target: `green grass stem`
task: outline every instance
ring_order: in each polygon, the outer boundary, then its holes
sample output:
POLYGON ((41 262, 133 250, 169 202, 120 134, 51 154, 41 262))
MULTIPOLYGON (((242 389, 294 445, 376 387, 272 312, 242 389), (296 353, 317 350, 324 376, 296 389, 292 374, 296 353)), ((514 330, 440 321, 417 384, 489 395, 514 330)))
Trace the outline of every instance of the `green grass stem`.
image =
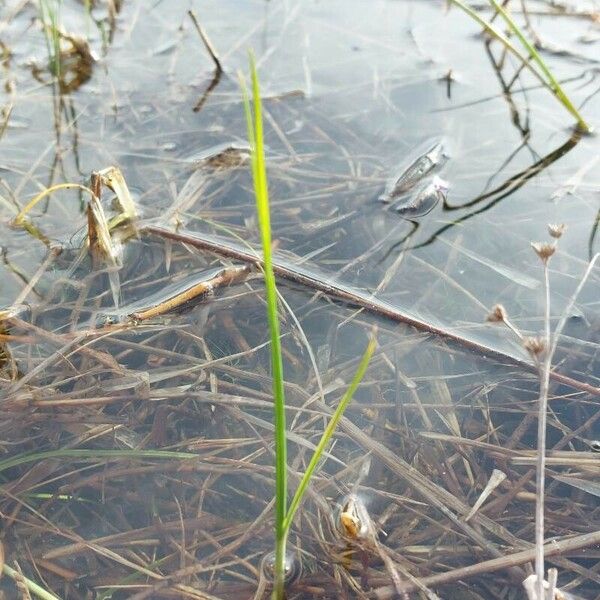
POLYGON ((22 225, 23 222, 26 216, 42 199, 58 190, 65 189, 78 189, 87 192, 93 197, 95 197, 94 192, 89 188, 83 185, 75 183, 62 183, 60 184, 56 184, 44 189, 28 202, 25 207, 22 208, 16 216, 13 222, 14 226, 22 225))
POLYGON ((243 76, 240 76, 250 147, 254 189, 263 255, 263 268, 266 292, 268 325, 270 330, 275 430, 276 511, 275 524, 275 551, 273 599, 280 600, 284 597, 285 557, 287 538, 296 513, 308 488, 309 483, 344 412, 363 377, 375 348, 375 341, 369 343, 352 381, 333 414, 314 452, 306 471, 302 478, 288 510, 287 505, 287 441, 283 369, 275 276, 273 270, 269 200, 265 160, 261 103, 258 79, 254 57, 250 53, 250 67, 252 86, 252 106, 243 76))
POLYGON ((275 505, 275 561, 274 568, 275 578, 273 594, 274 598, 283 598, 285 566, 285 556, 287 537, 284 525, 287 509, 287 450, 284 381, 276 287, 272 261, 272 251, 270 215, 268 189, 264 150, 262 115, 259 85, 254 57, 250 53, 250 65, 252 88, 252 109, 244 81, 241 80, 251 153, 251 158, 254 188, 263 255, 263 263, 267 308, 267 316, 271 341, 271 360, 273 388, 275 439, 275 474, 276 482, 275 505))
POLYGON ((5 564, 2 567, 2 572, 7 576, 17 582, 22 582, 30 593, 44 600, 60 600, 59 598, 23 575, 14 569, 5 564))
POLYGON ((511 30, 517 37, 523 46, 538 66, 546 78, 547 86, 555 95, 558 99, 577 121, 577 125, 582 131, 587 132, 591 131, 589 127, 563 90, 559 83, 553 75, 535 48, 527 39, 519 27, 512 18, 496 0, 489 0, 494 9, 500 14, 511 30))
POLYGON ((529 58, 520 52, 508 38, 490 22, 482 17, 462 0, 450 0, 459 8, 480 25, 491 35, 503 44, 540 82, 545 87, 551 91, 576 120, 578 129, 584 132, 589 132, 590 128, 570 100, 541 57, 533 45, 528 41, 519 27, 500 5, 494 0, 489 0, 492 6, 497 10, 529 54, 529 58), (541 73, 532 65, 530 59, 534 61, 541 71, 541 73))
POLYGON ((89 460, 110 459, 167 459, 188 460, 198 458, 197 454, 164 450, 116 450, 94 449, 59 449, 26 454, 22 454, 6 460, 0 461, 0 472, 20 465, 52 458, 81 459, 89 460))
POLYGON ((50 70, 53 76, 59 79, 60 75, 60 12, 61 0, 54 0, 53 6, 51 0, 39 0, 39 4, 40 17, 44 29, 44 33, 48 53, 50 70))
POLYGON ((333 414, 316 448, 287 511, 284 527, 287 535, 291 526, 296 513, 308 488, 310 480, 316 469, 339 422, 351 400, 366 371, 376 345, 374 339, 371 339, 361 359, 358 367, 350 384, 333 414))

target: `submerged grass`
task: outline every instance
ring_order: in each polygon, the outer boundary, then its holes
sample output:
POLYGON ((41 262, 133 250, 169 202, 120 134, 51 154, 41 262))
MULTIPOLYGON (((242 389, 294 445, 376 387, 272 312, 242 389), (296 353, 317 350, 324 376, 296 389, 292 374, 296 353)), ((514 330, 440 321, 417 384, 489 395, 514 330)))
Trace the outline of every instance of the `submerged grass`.
POLYGON ((4 564, 0 572, 0 576, 3 573, 14 581, 23 588, 22 598, 26 598, 28 594, 32 594, 43 600, 59 600, 59 598, 45 589, 16 570, 5 564, 4 564))
POLYGON ((61 0, 39 0, 38 6, 44 32, 49 60, 49 67, 51 72, 54 77, 59 78, 61 69, 60 44, 60 14, 61 0))
POLYGON ((551 91, 565 108, 576 120, 578 129, 583 132, 590 132, 590 127, 573 104, 536 49, 527 39, 522 30, 501 5, 495 0, 489 0, 490 4, 502 17, 510 30, 517 38, 528 54, 527 58, 515 47, 509 39, 490 22, 481 17, 478 13, 461 0, 450 0, 457 6, 478 23, 489 33, 498 40, 524 64, 542 83, 545 87, 551 91), (535 69, 529 60, 534 61, 540 70, 535 69))
POLYGON ((192 453, 171 451, 167 450, 133 450, 77 449, 59 449, 18 455, 0 462, 0 472, 20 465, 52 458, 79 459, 94 460, 103 458, 110 459, 169 459, 188 460, 197 458, 196 454, 192 453))
POLYGON ((267 313, 271 342, 270 348, 273 384, 275 435, 276 488, 275 499, 275 550, 273 598, 280 600, 284 594, 287 538, 296 513, 308 488, 309 483, 344 412, 364 375, 375 348, 375 340, 370 341, 351 383, 337 407, 316 448, 289 507, 287 505, 287 442, 283 366, 277 301, 278 297, 272 259, 270 213, 265 157, 261 102, 258 78, 254 57, 250 53, 250 66, 252 89, 252 108, 244 79, 240 76, 251 151, 251 159, 255 196, 263 255, 263 266, 267 305, 267 313))

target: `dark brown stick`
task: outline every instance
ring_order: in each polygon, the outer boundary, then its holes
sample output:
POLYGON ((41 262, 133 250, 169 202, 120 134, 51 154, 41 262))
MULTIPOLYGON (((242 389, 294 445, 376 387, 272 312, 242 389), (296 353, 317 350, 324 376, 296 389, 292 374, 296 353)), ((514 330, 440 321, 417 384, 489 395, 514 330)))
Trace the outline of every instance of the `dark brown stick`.
POLYGON ((214 63, 219 74, 223 72, 222 64, 218 55, 208 36, 200 24, 193 10, 189 10, 188 13, 199 35, 214 63))
MULTIPOLYGON (((537 375, 537 366, 528 361, 493 348, 417 318, 402 311, 390 304, 352 287, 326 281, 327 275, 321 275, 316 271, 310 270, 298 265, 284 265, 281 259, 276 258, 273 268, 276 275, 318 291, 347 303, 358 306, 373 314, 412 326, 419 330, 451 341, 486 358, 513 365, 537 375)), ((261 265, 261 259, 251 251, 231 241, 220 237, 184 231, 174 231, 158 225, 147 224, 140 227, 140 233, 150 234, 188 244, 196 248, 209 251, 213 253, 256 265, 261 265)), ((562 374, 552 371, 550 375, 551 379, 575 389, 596 396, 600 396, 600 388, 562 374)))

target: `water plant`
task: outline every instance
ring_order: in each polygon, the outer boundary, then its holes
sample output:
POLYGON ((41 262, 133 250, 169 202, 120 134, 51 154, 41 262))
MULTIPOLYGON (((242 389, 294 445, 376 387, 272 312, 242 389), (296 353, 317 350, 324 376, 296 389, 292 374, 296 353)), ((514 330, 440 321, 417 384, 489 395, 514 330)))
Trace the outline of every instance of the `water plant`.
POLYGON ((244 78, 240 76, 251 151, 251 161, 255 196, 263 256, 262 266, 264 275, 269 329, 271 343, 270 347, 272 372, 275 433, 275 547, 273 598, 277 600, 283 599, 286 567, 286 548, 288 535, 296 513, 308 488, 310 480, 318 465, 339 421, 364 375, 376 345, 373 339, 369 342, 351 382, 339 403, 323 433, 289 506, 287 502, 287 448, 284 381, 276 286, 273 268, 269 200, 264 147, 261 101, 258 78, 254 57, 250 54, 250 67, 252 90, 252 108, 244 78))
POLYGON ((510 320, 506 311, 502 305, 496 305, 488 317, 489 321, 503 323, 517 338, 533 359, 538 369, 539 382, 536 469, 535 543, 535 573, 529 576, 523 583, 529 600, 543 600, 547 598, 554 600, 555 594, 557 573, 555 569, 549 569, 548 582, 544 580, 545 572, 545 486, 547 417, 549 397, 549 386, 553 360, 562 331, 581 291, 600 256, 596 254, 590 261, 553 332, 551 330, 549 261, 557 249, 558 241, 562 236, 565 228, 564 224, 548 224, 548 232, 553 241, 537 242, 531 244, 533 250, 540 260, 543 268, 544 310, 544 328, 543 335, 538 337, 524 336, 510 320))
POLYGON ((544 61, 535 47, 527 38, 522 30, 506 10, 495 0, 489 0, 491 6, 504 20, 510 32, 514 34, 528 55, 525 55, 519 51, 506 35, 501 32, 492 22, 484 19, 476 11, 461 0, 450 0, 457 6, 478 23, 492 36, 503 44, 507 50, 517 57, 522 63, 524 67, 528 68, 536 77, 559 101, 576 120, 577 129, 586 133, 590 131, 589 126, 562 88, 560 84, 544 61), (535 69, 533 62, 537 67, 535 69))
POLYGON ((20 572, 3 563, 0 573, 5 575, 14 581, 17 587, 22 593, 23 598, 29 597, 30 599, 31 593, 42 600, 59 600, 59 598, 36 583, 30 579, 26 577, 20 572))
POLYGON ((44 33, 49 61, 49 66, 51 73, 55 78, 59 78, 61 69, 60 26, 60 16, 61 0, 39 0, 38 7, 44 33))

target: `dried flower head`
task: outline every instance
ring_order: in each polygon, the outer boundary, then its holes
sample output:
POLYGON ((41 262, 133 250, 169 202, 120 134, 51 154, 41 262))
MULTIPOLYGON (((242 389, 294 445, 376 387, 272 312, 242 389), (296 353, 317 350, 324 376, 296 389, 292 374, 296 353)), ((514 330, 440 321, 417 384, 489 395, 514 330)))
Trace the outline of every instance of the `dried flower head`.
POLYGON ((499 304, 495 304, 492 308, 486 319, 489 322, 505 322, 508 318, 506 310, 503 305, 499 304))
POLYGON ((562 224, 548 224, 548 231, 551 237, 558 239, 561 237, 564 232, 566 227, 564 223, 562 224))
POLYGON ((544 264, 546 264, 555 251, 555 246, 550 243, 537 242, 533 243, 532 241, 531 245, 534 250, 544 264))
POLYGON ((546 348, 546 344, 544 339, 539 337, 525 337, 523 340, 523 345, 526 350, 535 358, 539 358, 544 352, 546 348))

